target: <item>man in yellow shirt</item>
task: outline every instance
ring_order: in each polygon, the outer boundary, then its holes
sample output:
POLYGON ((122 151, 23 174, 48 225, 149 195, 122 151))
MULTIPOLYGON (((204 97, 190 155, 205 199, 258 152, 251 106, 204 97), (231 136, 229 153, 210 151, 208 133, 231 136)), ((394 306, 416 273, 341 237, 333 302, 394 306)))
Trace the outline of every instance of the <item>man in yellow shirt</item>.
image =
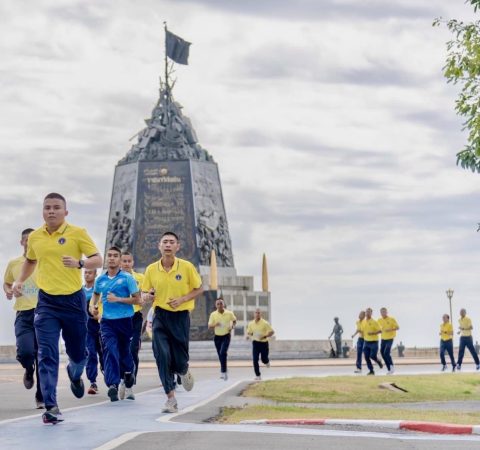
POLYGON ((19 277, 13 286, 14 296, 21 296, 27 280, 37 267, 36 279, 39 290, 34 322, 38 345, 38 359, 41 388, 47 412, 42 415, 43 422, 53 424, 63 420, 57 404, 56 389, 58 380, 59 358, 59 340, 61 332, 64 340, 69 361, 67 372, 70 379, 70 387, 75 397, 80 398, 84 395, 84 384, 81 378, 86 362, 86 343, 87 323, 86 300, 82 285, 81 268, 93 269, 102 267, 102 259, 95 245, 85 229, 66 223, 65 218, 68 214, 65 198, 57 193, 50 193, 45 198, 43 204, 43 217, 46 223, 29 235, 26 257, 19 277), (82 259, 83 254, 88 258, 82 259))
POLYGON ((369 372, 367 375, 375 375, 375 374, 371 360, 375 361, 381 369, 383 365, 379 359, 377 358, 379 334, 381 334, 381 329, 377 321, 372 318, 372 312, 373 312, 371 308, 367 308, 365 312, 365 318, 363 326, 364 346, 364 355, 365 359, 369 372))
POLYGON ((221 378, 226 381, 228 379, 227 370, 227 362, 228 350, 231 338, 231 330, 235 327, 237 319, 232 311, 225 309, 225 304, 223 298, 219 297, 216 301, 216 311, 212 312, 210 315, 208 323, 208 327, 214 330, 215 335, 214 337, 214 341, 221 367, 221 378))
POLYGON ((361 310, 359 314, 358 319, 356 323, 356 332, 351 336, 353 340, 357 334, 358 336, 356 347, 356 368, 355 373, 362 373, 362 359, 364 342, 363 333, 363 325, 365 317, 365 311, 361 310))
POLYGON ((447 368, 445 357, 445 351, 447 352, 450 358, 451 363, 452 367, 452 372, 455 372, 456 365, 453 352, 453 327, 450 321, 450 317, 448 314, 444 314, 442 318, 443 322, 440 326, 440 334, 439 332, 441 338, 440 343, 440 356, 442 367, 442 371, 445 371, 447 368))
POLYGON ((161 259, 147 267, 142 287, 145 301, 153 301, 154 315, 152 324, 153 350, 160 378, 167 397, 163 412, 174 413, 179 411, 175 394, 174 374, 180 375, 181 382, 185 390, 189 391, 193 388, 194 380, 189 368, 189 343, 190 311, 194 309, 196 297, 202 294, 203 290, 201 278, 193 264, 188 261, 175 257, 180 248, 178 236, 174 232, 167 231, 160 237, 159 248, 161 255, 161 259))
POLYGON ((391 350, 396 333, 400 329, 396 319, 388 315, 387 308, 384 307, 380 309, 381 316, 378 320, 378 323, 382 331, 381 334, 381 346, 380 348, 381 356, 388 370, 387 374, 391 376, 394 372, 394 368, 393 361, 391 355, 391 350))
MULTIPOLYGON (((139 365, 139 352, 141 348, 141 339, 143 323, 142 305, 138 304, 139 305, 133 305, 134 310, 134 314, 132 318, 133 335, 130 347, 135 366, 135 384, 136 384, 139 365)), ((137 283, 140 290, 143 284, 144 274, 133 271, 134 263, 134 259, 132 253, 127 251, 123 251, 121 257, 121 268, 122 270, 131 274, 137 283)), ((119 396, 121 400, 125 397, 125 384, 122 376, 122 380, 119 389, 119 396)))
POLYGON ((274 331, 269 322, 263 319, 261 315, 261 311, 258 307, 255 311, 254 318, 247 326, 247 335, 251 337, 252 341, 252 352, 254 371, 256 376, 255 380, 261 380, 261 375, 259 367, 259 356, 261 359, 262 363, 269 367, 270 367, 269 354, 269 347, 268 338, 274 335, 274 331))
MULTIPOLYGON (((35 372, 37 380, 35 398, 37 409, 42 409, 44 405, 39 381, 37 351, 38 351, 35 333, 34 322, 34 312, 37 304, 38 290, 33 276, 26 281, 22 296, 16 298, 13 308, 16 312, 15 324, 14 325, 16 340, 17 354, 16 358, 25 370, 23 378, 23 382, 26 389, 30 389, 35 385, 34 376, 35 372)), ((10 261, 7 266, 4 277, 3 288, 8 300, 12 300, 13 296, 13 284, 20 274, 21 268, 24 262, 27 249, 27 243, 29 234, 34 231, 31 227, 22 231, 20 243, 24 250, 23 255, 10 261)))
POLYGON ((466 314, 466 309, 462 308, 460 311, 459 328, 458 334, 460 334, 460 338, 459 351, 457 361, 457 370, 461 370, 465 349, 467 347, 469 351, 476 364, 476 370, 480 370, 480 362, 477 354, 474 347, 472 333, 473 326, 470 318, 466 314))

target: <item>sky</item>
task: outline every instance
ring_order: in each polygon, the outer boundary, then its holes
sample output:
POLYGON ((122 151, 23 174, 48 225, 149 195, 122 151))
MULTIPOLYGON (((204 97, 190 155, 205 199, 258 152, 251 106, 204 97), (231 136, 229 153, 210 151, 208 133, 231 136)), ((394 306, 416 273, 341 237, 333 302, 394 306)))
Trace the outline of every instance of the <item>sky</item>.
MULTIPOLYGON (((256 289, 260 289, 262 253, 267 254, 272 308, 272 323, 278 339, 326 339, 331 332, 334 316, 338 316, 348 338, 353 333, 358 310, 386 306, 401 326, 397 339, 409 346, 436 346, 442 313, 448 312, 447 288, 454 289, 453 304, 455 324, 460 307, 466 307, 480 340, 479 280, 475 268, 479 260, 479 176, 456 167, 456 155, 467 139, 453 106, 460 87, 448 85, 442 75, 449 32, 443 27, 431 27, 435 17, 475 19, 472 9, 461 0, 298 0, 294 2, 278 0, 145 0, 141 1, 5 0, 0 3, 0 143, 0 255, 0 273, 4 272, 8 260, 20 255, 19 234, 23 228, 41 226, 41 201, 48 192, 60 192, 67 198, 70 223, 87 227, 99 248, 103 250, 115 164, 132 147, 129 139, 142 129, 158 98, 159 77, 163 72, 164 20, 171 31, 191 42, 189 66, 176 65, 174 95, 192 121, 201 145, 211 153, 219 166, 237 273, 255 276, 256 289)), ((12 304, 3 297, 0 301, 0 346, 14 343, 12 304)))

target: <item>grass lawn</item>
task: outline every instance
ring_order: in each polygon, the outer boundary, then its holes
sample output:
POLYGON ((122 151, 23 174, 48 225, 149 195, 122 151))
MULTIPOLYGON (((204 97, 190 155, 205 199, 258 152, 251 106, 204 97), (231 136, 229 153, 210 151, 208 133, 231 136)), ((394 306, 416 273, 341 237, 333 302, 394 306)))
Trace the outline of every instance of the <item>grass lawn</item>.
POLYGON ((475 425, 480 424, 480 412, 445 411, 427 410, 421 411, 415 410, 386 408, 378 409, 370 409, 366 408, 356 409, 340 408, 342 407, 327 409, 305 408, 289 406, 248 406, 244 408, 225 408, 222 412, 222 416, 217 420, 222 423, 238 423, 243 420, 274 419, 290 419, 294 418, 303 419, 323 419, 327 418, 356 419, 407 420, 450 423, 461 424, 471 424, 475 425))
POLYGON ((266 381, 250 385, 242 395, 246 396, 259 397, 280 402, 293 403, 377 403, 415 402, 459 400, 480 400, 480 374, 463 374, 459 374, 372 376, 374 377, 362 376, 355 377, 349 376, 315 377, 303 378, 291 378, 266 381), (392 382, 408 391, 407 393, 398 393, 379 388, 379 383, 392 382))

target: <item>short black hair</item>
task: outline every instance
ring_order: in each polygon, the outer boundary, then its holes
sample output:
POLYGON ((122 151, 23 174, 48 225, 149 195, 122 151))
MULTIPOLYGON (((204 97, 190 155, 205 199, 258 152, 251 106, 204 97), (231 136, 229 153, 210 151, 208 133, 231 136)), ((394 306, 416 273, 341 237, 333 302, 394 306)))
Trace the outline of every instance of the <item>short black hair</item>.
POLYGON ((122 252, 119 248, 115 246, 110 246, 112 247, 108 248, 107 252, 110 251, 115 251, 119 253, 121 256, 122 252))
POLYGON ((27 228, 25 229, 21 232, 21 235, 22 237, 29 234, 35 230, 32 228, 27 228))
POLYGON ((129 251, 123 251, 121 254, 121 256, 132 256, 133 258, 133 254, 129 251))
POLYGON ((66 201, 65 197, 58 193, 52 192, 54 193, 50 193, 45 196, 44 201, 47 199, 59 199, 63 201, 66 207, 66 201))
POLYGON ((168 231, 164 232, 161 236, 160 240, 165 236, 169 236, 167 235, 174 236, 178 242, 179 240, 179 238, 176 233, 175 233, 171 231, 168 231))

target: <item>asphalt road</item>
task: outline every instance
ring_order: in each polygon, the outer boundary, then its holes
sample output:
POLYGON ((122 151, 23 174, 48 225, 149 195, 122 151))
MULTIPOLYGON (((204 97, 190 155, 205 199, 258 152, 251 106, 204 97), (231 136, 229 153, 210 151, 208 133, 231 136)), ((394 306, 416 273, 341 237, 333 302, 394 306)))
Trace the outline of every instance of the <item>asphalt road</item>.
MULTIPOLYGON (((113 448, 130 449, 166 448, 170 450, 227 448, 233 450, 248 448, 252 446, 269 446, 276 450, 322 448, 349 450, 364 448, 371 450, 388 448, 397 449, 441 450, 446 449, 480 449, 480 437, 470 436, 454 437, 404 433, 376 433, 353 430, 295 427, 279 427, 252 425, 222 425, 202 422, 217 411, 220 395, 242 382, 253 378, 253 370, 246 367, 232 368, 227 382, 218 379, 218 370, 214 368, 193 368, 196 381, 195 389, 189 393, 179 390, 178 396, 180 415, 165 415, 160 412, 165 400, 154 364, 144 364, 140 369, 135 401, 110 403, 106 395, 106 387, 100 383, 101 393, 97 396, 87 396, 79 400, 74 398, 70 391, 65 369, 61 367, 59 389, 59 403, 66 421, 56 426, 46 426, 41 423, 41 412, 33 408, 33 391, 25 391, 22 382, 23 369, 18 365, 0 364, 0 449, 100 449, 105 450, 113 448)), ((352 367, 298 367, 275 367, 263 370, 264 379, 300 375, 327 375, 352 374, 352 367)), ((422 366, 397 366, 397 373, 438 373, 438 366, 422 366)), ((465 367, 467 372, 474 369, 465 367)))

